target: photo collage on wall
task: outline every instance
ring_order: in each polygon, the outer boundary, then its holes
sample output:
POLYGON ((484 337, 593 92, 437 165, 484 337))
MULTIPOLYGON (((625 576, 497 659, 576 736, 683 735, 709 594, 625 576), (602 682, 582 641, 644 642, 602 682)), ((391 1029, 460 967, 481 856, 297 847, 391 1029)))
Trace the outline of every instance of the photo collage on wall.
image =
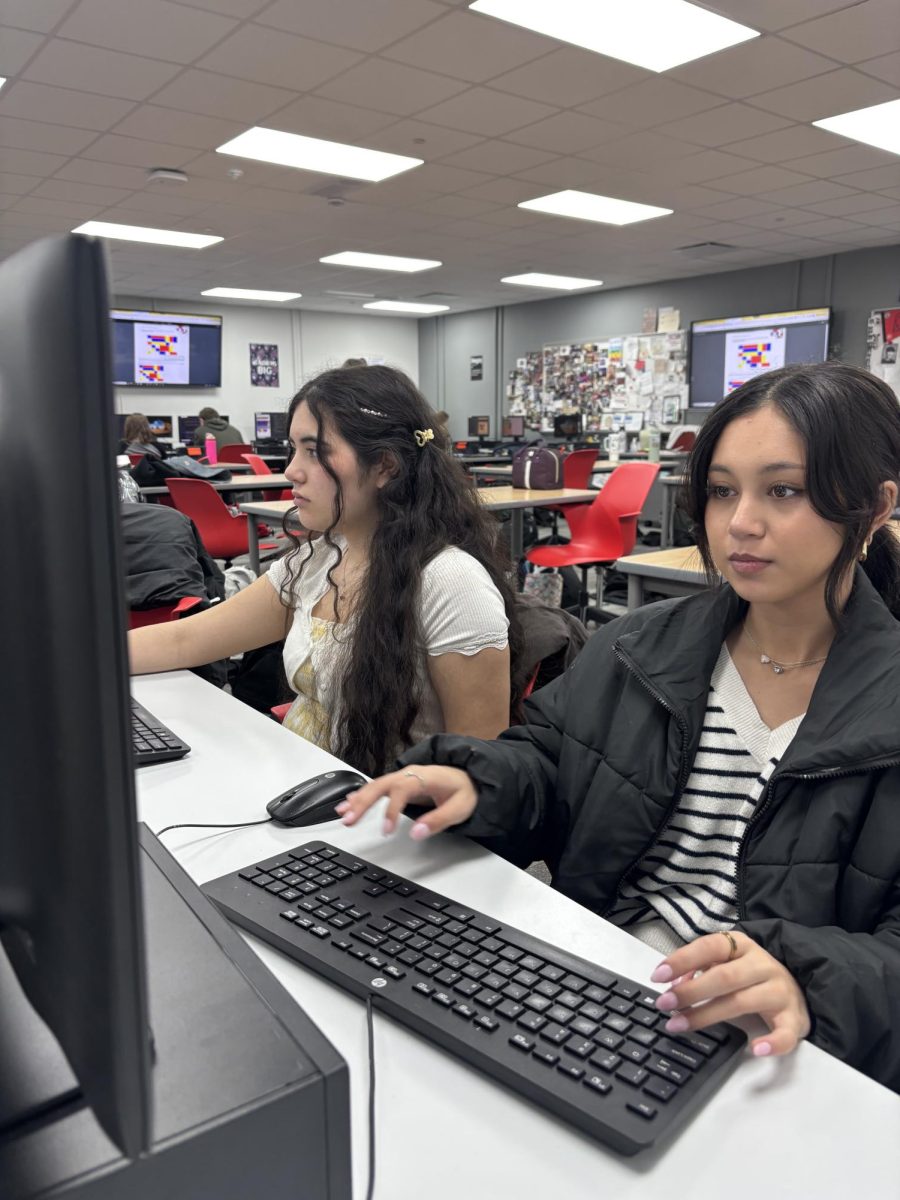
POLYGON ((517 360, 516 368, 510 372, 507 391, 508 413, 526 415, 526 425, 535 430, 552 428, 553 416, 577 411, 584 415, 584 433, 623 428, 638 430, 644 425, 666 426, 678 423, 688 401, 686 332, 678 330, 622 336, 594 342, 548 345, 517 360))
POLYGON ((900 308, 874 310, 869 317, 867 335, 867 369, 883 380, 900 396, 900 336, 900 308))

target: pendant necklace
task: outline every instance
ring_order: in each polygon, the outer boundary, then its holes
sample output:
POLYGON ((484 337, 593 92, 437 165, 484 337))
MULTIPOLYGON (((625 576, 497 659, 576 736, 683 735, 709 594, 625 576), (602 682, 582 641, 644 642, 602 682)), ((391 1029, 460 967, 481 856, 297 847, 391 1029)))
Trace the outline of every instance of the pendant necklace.
POLYGON ((814 659, 788 663, 776 661, 763 651, 762 647, 755 641, 745 623, 742 628, 748 639, 759 653, 761 664, 770 665, 777 676, 788 670, 819 664, 826 660, 827 655, 814 659))

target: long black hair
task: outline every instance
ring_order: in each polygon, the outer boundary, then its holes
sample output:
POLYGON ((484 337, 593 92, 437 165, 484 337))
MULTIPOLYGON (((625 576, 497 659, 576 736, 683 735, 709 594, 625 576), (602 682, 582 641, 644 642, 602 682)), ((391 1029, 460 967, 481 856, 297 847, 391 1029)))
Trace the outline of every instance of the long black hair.
MULTIPOLYGON (((718 578, 704 527, 709 465, 718 439, 730 422, 765 405, 773 405, 800 436, 805 446, 807 494, 812 508, 827 521, 843 528, 843 544, 828 573, 825 590, 826 609, 836 626, 840 621, 839 597, 843 580, 862 554, 870 528, 884 502, 882 484, 887 481, 900 482, 900 405, 889 385, 861 368, 832 361, 814 365, 795 365, 771 371, 740 386, 715 407, 698 434, 688 462, 686 484, 680 501, 695 525, 696 541, 710 582, 718 578)), ((900 617, 900 543, 889 529, 881 526, 875 534, 862 567, 894 615, 900 617)))
MULTIPOLYGON (((448 435, 424 397, 405 374, 388 366, 368 365, 330 369, 307 382, 290 401, 288 423, 303 402, 317 422, 317 452, 323 468, 337 485, 331 524, 320 536, 337 554, 326 578, 334 589, 335 612, 340 621, 339 600, 332 576, 341 559, 341 548, 331 537, 344 512, 340 483, 329 461, 322 426, 335 430, 356 452, 362 475, 387 462, 391 475, 378 492, 379 519, 370 546, 368 567, 355 612, 355 626, 340 685, 341 728, 335 754, 373 776, 387 768, 399 746, 410 745, 410 731, 421 701, 416 692, 416 669, 423 641, 418 612, 422 571, 426 564, 449 545, 461 548, 483 565, 500 593, 508 617, 511 670, 518 663, 522 639, 516 615, 510 556, 498 536, 498 524, 482 507, 460 463, 451 458, 448 435)), ((312 531, 287 552, 288 569, 283 598, 287 604, 292 587, 314 551, 312 531)), ((511 711, 515 709, 519 696, 510 694, 511 711)))

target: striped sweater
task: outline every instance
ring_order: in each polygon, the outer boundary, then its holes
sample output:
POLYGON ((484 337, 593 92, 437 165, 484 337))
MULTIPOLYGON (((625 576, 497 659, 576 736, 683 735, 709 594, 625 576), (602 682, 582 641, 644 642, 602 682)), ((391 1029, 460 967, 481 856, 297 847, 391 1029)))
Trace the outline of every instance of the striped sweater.
POLYGON ((703 934, 730 928, 737 922, 736 873, 740 848, 755 807, 768 780, 800 726, 802 714, 771 731, 761 719, 724 643, 711 678, 705 721, 690 777, 668 822, 621 888, 618 904, 607 917, 664 954, 703 934))

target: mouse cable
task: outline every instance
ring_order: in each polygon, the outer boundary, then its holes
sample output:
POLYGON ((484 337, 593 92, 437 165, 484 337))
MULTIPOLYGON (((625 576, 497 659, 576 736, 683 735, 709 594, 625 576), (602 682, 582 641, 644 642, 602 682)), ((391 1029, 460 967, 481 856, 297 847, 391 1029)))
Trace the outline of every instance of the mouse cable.
POLYGON ((375 1066, 374 1043, 373 1006, 372 992, 368 993, 366 1001, 369 1068, 369 1093, 368 1116, 369 1152, 369 1177, 366 1195, 366 1200, 372 1200, 375 1184, 375 1066))
POLYGON ((235 825, 231 823, 217 824, 204 824, 190 823, 174 824, 163 828, 154 834, 157 838, 174 829, 185 828, 200 828, 232 830, 269 823, 275 818, 269 817, 264 819, 235 825))

